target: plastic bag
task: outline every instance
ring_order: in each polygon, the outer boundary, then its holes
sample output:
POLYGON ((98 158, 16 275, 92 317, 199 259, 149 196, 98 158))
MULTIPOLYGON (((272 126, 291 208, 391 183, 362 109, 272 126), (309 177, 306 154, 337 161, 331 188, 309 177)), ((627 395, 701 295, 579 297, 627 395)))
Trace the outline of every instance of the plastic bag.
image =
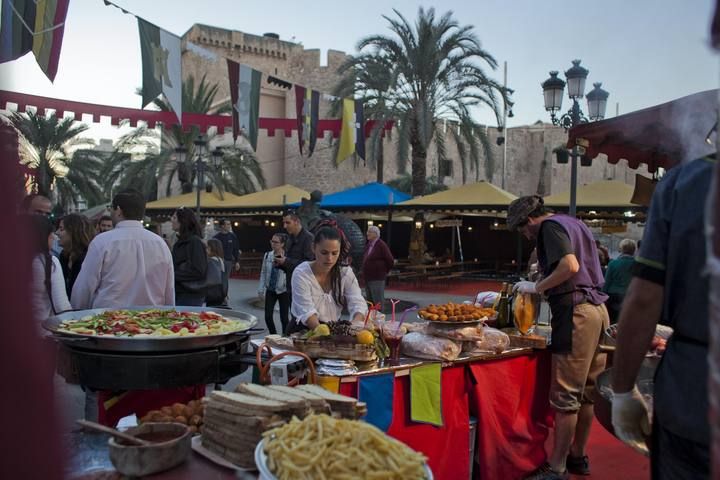
POLYGON ((426 334, 438 337, 446 338, 457 341, 479 341, 483 339, 483 325, 470 325, 456 326, 433 323, 429 323, 426 327, 426 334))
POLYGON ((486 327, 483 333, 483 339, 479 341, 465 342, 463 344, 463 352, 471 354, 486 353, 501 353, 509 347, 510 343, 510 339, 508 335, 498 329, 486 327))
POLYGON ((461 351, 461 346, 449 339, 436 337, 422 333, 416 332, 412 332, 403 337, 401 345, 401 350, 404 355, 419 358, 433 360, 442 360, 451 361, 456 359, 461 351))
POLYGON ((475 306, 484 307, 492 307, 495 303, 500 294, 498 292, 490 291, 486 291, 484 292, 479 292, 476 297, 475 302, 475 306))

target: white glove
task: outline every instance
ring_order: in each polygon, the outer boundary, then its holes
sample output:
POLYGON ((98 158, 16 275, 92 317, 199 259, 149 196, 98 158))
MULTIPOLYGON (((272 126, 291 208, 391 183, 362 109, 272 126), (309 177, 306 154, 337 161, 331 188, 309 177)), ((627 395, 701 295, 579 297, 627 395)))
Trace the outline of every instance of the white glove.
POLYGON ((516 283, 513 287, 513 292, 525 293, 529 294, 533 294, 537 293, 536 286, 536 282, 526 281, 521 281, 516 283))
POLYGON ((616 436, 625 442, 638 452, 647 456, 649 453, 645 437, 649 436, 651 432, 648 411, 647 407, 643 398, 636 385, 631 391, 624 393, 614 393, 612 403, 612 423, 616 436))

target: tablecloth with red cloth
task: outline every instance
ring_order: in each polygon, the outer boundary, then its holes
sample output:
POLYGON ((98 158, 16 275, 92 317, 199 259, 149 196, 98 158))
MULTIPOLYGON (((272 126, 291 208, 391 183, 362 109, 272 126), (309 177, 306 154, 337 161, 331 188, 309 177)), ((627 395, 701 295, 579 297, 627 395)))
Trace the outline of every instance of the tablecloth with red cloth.
POLYGON ((471 388, 470 399, 470 412, 478 421, 476 469, 474 479, 519 479, 539 466, 547 459, 544 445, 549 433, 553 416, 548 400, 550 368, 550 356, 546 351, 533 354, 493 361, 487 361, 469 364, 471 388))
MULTIPOLYGON (((427 424, 413 422, 410 418, 410 378, 408 375, 395 377, 392 420, 387 434, 403 442, 413 449, 427 456, 429 465, 436 480, 446 480, 467 479, 469 475, 470 454, 469 450, 469 420, 467 378, 465 365, 457 365, 443 369, 441 378, 443 426, 437 427, 427 424)), ((340 394, 357 397, 357 382, 340 384, 340 394)))

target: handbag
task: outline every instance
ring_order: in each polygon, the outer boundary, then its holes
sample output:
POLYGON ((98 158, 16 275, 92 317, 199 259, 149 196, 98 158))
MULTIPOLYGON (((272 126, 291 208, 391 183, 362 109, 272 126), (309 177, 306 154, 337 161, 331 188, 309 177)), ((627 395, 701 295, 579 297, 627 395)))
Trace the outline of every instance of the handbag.
POLYGON ((208 288, 213 286, 222 285, 222 268, 219 263, 213 258, 208 258, 206 278, 202 280, 184 281, 182 285, 185 289, 193 293, 202 293, 206 292, 208 288))

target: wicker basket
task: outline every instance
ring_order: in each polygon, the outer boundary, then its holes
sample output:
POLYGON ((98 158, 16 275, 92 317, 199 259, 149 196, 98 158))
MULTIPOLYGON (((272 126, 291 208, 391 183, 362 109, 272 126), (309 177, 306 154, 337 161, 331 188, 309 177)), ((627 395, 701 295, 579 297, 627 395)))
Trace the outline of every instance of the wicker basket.
POLYGON ((316 339, 304 339, 299 337, 293 336, 294 348, 298 351, 302 352, 314 359, 321 358, 326 358, 350 360, 364 362, 368 362, 377 360, 377 356, 373 344, 368 345, 351 343, 334 343, 330 341, 319 341, 316 339))

